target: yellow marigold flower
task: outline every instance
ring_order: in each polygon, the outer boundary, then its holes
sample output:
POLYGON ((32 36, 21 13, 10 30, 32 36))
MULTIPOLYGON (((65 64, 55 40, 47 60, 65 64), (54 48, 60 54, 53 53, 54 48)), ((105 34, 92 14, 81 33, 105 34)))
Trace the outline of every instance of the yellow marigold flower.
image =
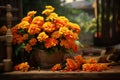
POLYGON ((36 45, 37 41, 36 38, 32 38, 29 42, 31 46, 32 46, 36 45))
POLYGON ((44 7, 47 9, 49 9, 54 11, 54 7, 53 7, 49 5, 44 7))
POLYGON ((56 31, 52 33, 51 37, 56 39, 59 38, 60 38, 61 34, 60 35, 59 31, 56 31))
POLYGON ((51 6, 45 6, 46 9, 43 11, 42 10, 42 14, 48 15, 54 11, 54 8, 51 6))
POLYGON ((27 40, 28 38, 28 34, 24 34, 23 36, 23 40, 27 40))
POLYGON ((30 23, 31 23, 32 19, 32 17, 28 16, 24 17, 21 21, 26 21, 30 23))
POLYGON ((18 29, 28 29, 30 25, 31 24, 27 21, 23 21, 18 24, 18 29))
POLYGON ((80 26, 77 24, 69 22, 68 25, 70 28, 79 34, 81 29, 80 30, 80 26))
POLYGON ((41 32, 38 36, 37 38, 39 42, 40 40, 40 42, 44 41, 49 37, 45 32, 41 32))
POLYGON ((49 32, 53 32, 56 28, 55 29, 55 24, 51 22, 45 22, 42 27, 43 30, 44 28, 44 31, 49 32))
POLYGON ((33 24, 37 24, 38 26, 42 26, 44 22, 44 18, 41 16, 37 16, 33 18, 32 23, 33 24))
POLYGON ((7 28, 4 24, 0 29, 0 34, 6 34, 7 30, 7 28))
POLYGON ((30 17, 34 16, 35 13, 36 15, 37 11, 29 11, 27 14, 27 16, 31 16, 30 17))
POLYGON ((41 30, 37 24, 31 24, 28 30, 28 33, 34 35, 32 34, 36 34, 40 32, 41 30))
POLYGON ((50 48, 57 45, 58 43, 58 42, 56 39, 52 38, 47 38, 45 42, 45 46, 46 48, 50 48))
POLYGON ((54 21, 56 18, 57 20, 58 14, 54 13, 49 13, 51 14, 47 17, 46 18, 47 22, 49 20, 54 21))
POLYGON ((70 30, 66 27, 61 27, 59 30, 60 35, 61 34, 64 34, 68 32, 70 30))
POLYGON ((31 45, 30 44, 26 44, 26 47, 25 49, 29 54, 32 49, 31 45))

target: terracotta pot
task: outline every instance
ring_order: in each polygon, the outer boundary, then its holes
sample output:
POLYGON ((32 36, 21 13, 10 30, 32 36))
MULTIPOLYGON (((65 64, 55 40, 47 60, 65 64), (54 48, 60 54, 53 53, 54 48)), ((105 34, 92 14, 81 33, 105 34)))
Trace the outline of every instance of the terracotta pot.
POLYGON ((64 55, 65 53, 61 51, 56 52, 51 54, 47 54, 44 50, 36 50, 34 53, 35 62, 41 67, 39 68, 50 68, 54 65, 58 63, 62 63, 64 58, 64 55))

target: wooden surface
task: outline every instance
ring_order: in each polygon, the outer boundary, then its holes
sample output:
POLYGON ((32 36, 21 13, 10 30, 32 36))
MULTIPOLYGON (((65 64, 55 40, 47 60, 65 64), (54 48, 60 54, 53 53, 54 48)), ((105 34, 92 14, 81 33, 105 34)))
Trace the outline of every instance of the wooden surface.
POLYGON ((83 71, 75 72, 74 71, 70 72, 61 72, 57 71, 53 72, 49 70, 44 70, 36 71, 36 70, 25 72, 21 72, 17 71, 9 72, 1 73, 0 76, 0 80, 68 80, 66 79, 73 80, 82 80, 80 79, 84 80, 88 80, 86 79, 91 80, 91 79, 94 80, 102 80, 100 79, 105 80, 111 80, 115 79, 116 80, 120 80, 120 66, 115 66, 111 69, 106 71, 98 72, 94 71, 96 72, 87 72, 83 71))

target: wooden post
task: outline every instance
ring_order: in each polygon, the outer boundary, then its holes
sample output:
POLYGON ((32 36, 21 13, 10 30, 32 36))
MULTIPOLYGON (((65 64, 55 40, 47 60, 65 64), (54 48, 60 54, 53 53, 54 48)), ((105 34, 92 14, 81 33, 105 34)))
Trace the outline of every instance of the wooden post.
POLYGON ((7 10, 6 17, 8 29, 6 34, 6 38, 7 50, 7 59, 12 59, 12 45, 13 37, 10 27, 11 29, 12 23, 12 19, 13 17, 11 12, 12 8, 10 4, 7 4, 6 7, 6 12, 7 10))

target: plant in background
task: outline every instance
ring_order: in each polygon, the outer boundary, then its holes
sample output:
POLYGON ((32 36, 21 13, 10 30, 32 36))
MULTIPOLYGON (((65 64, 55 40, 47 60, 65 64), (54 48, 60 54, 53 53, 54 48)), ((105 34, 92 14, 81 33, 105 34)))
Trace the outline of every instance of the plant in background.
POLYGON ((76 52, 78 51, 78 46, 75 41, 77 41, 79 37, 78 36, 79 32, 80 34, 80 26, 78 24, 70 22, 65 16, 60 16, 54 12, 54 10, 55 8, 51 6, 46 6, 44 11, 42 11, 42 14, 36 16, 34 15, 38 12, 34 11, 31 11, 26 14, 28 15, 24 17, 21 21, 21 22, 16 25, 11 29, 13 34, 13 43, 15 47, 14 48, 16 54, 17 54, 21 51, 23 51, 27 53, 31 54, 34 50, 39 49, 47 51, 49 53, 53 53, 59 50, 70 50, 76 52))

